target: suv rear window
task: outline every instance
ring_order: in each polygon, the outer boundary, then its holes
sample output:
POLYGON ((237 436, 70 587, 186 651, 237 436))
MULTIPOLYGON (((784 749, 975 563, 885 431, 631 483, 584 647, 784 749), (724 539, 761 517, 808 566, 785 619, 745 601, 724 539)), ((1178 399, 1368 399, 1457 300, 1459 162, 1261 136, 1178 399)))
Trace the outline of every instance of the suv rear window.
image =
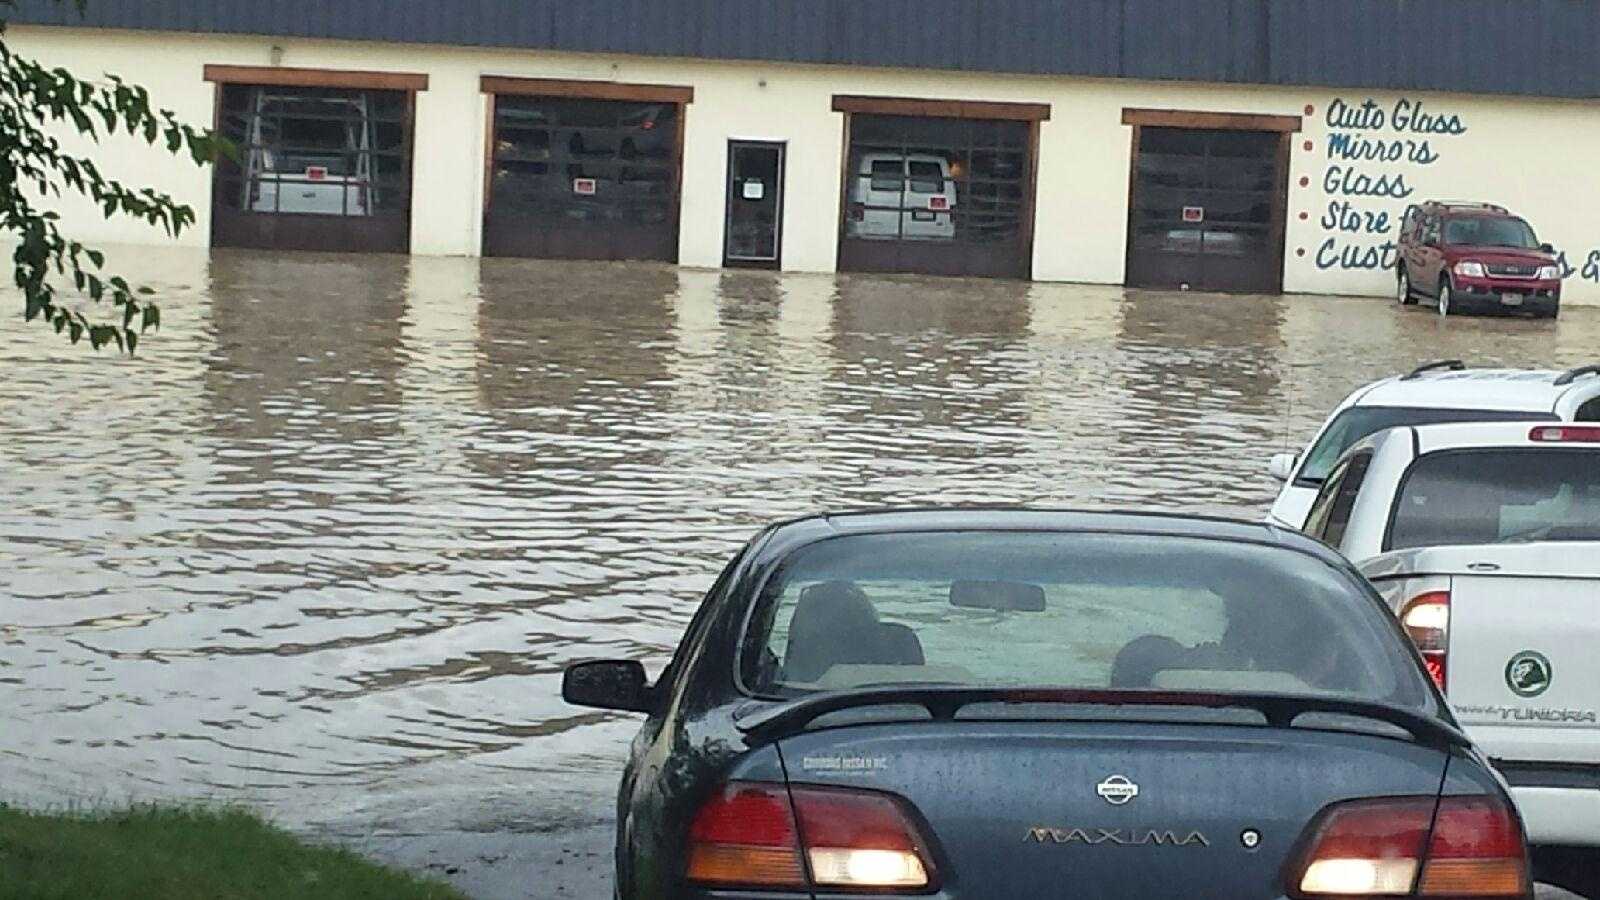
POLYGON ((1540 541, 1600 541, 1600 448, 1505 448, 1501 449, 1442 451, 1424 456, 1413 463, 1396 500, 1386 549, 1540 541))
POLYGON ((1555 415, 1509 411, 1370 406, 1356 406, 1348 409, 1336 416, 1310 451, 1295 481, 1302 486, 1315 486, 1322 483, 1335 463, 1351 446, 1372 435, 1392 427, 1479 421, 1556 421, 1555 415))
POLYGON ((1446 219, 1443 238, 1445 244, 1515 248, 1520 249, 1537 249, 1539 244, 1530 226, 1520 219, 1505 217, 1467 217, 1446 219))
POLYGON ((1384 611, 1354 579, 1306 553, 1283 548, 1188 537, 1037 532, 940 532, 848 536, 826 540, 797 551, 767 585, 744 642, 743 682, 760 695, 779 696, 889 684, 1337 694, 1419 707, 1428 703, 1420 674, 1384 611))

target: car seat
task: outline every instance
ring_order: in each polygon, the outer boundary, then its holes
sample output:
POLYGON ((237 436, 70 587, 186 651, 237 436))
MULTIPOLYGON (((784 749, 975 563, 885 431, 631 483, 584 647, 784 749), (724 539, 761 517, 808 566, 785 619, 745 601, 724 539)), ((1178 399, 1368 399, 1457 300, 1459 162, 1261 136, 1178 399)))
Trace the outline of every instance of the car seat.
POLYGON ((1165 636, 1147 634, 1133 640, 1123 647, 1114 658, 1110 678, 1110 687, 1116 689, 1131 689, 1150 688, 1156 675, 1163 670, 1189 668, 1189 651, 1175 640, 1165 636))
POLYGON ((925 660, 920 641, 912 629, 903 625, 880 622, 870 599, 853 582, 833 581, 809 586, 802 591, 791 621, 783 665, 784 681, 816 683, 832 666, 845 664, 866 665, 923 665, 925 660))

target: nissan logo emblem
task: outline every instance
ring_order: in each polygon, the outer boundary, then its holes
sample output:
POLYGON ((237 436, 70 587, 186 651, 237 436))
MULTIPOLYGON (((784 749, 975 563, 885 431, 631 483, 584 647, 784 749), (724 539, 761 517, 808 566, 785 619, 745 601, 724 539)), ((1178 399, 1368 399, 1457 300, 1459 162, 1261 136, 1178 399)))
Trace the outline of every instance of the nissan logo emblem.
POLYGON ((1139 786, 1123 775, 1112 775, 1097 785, 1097 794, 1107 802, 1116 806, 1125 805, 1139 795, 1139 786))

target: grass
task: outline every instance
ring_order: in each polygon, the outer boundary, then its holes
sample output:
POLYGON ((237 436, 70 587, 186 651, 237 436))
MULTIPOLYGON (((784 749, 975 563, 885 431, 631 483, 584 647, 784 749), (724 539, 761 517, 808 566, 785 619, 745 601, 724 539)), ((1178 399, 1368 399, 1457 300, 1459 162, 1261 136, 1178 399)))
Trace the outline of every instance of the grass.
POLYGON ((62 898, 160 898, 164 900, 254 900, 258 898, 380 898, 398 900, 463 900, 463 896, 448 886, 375 865, 346 850, 312 846, 244 811, 150 807, 91 814, 60 814, 29 812, 0 805, 0 898, 38 900, 62 898))

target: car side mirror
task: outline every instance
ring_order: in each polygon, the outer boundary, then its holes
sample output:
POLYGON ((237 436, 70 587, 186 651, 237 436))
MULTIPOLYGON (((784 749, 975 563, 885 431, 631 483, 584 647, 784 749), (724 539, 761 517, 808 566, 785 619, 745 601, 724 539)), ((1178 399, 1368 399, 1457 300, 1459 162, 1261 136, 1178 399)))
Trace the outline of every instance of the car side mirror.
POLYGON ((1271 458, 1268 469, 1272 477, 1279 481, 1288 481, 1293 474, 1298 458, 1297 454, 1287 453, 1280 453, 1271 458))
POLYGON ((654 709, 654 705, 644 668, 640 662, 631 660, 604 660, 579 663, 568 666, 563 675, 562 698, 568 704, 604 709, 649 713, 654 709))
POLYGON ((1542 243, 1539 248, 1541 252, 1549 254, 1555 254, 1556 250, 1552 244, 1548 243, 1542 243))

